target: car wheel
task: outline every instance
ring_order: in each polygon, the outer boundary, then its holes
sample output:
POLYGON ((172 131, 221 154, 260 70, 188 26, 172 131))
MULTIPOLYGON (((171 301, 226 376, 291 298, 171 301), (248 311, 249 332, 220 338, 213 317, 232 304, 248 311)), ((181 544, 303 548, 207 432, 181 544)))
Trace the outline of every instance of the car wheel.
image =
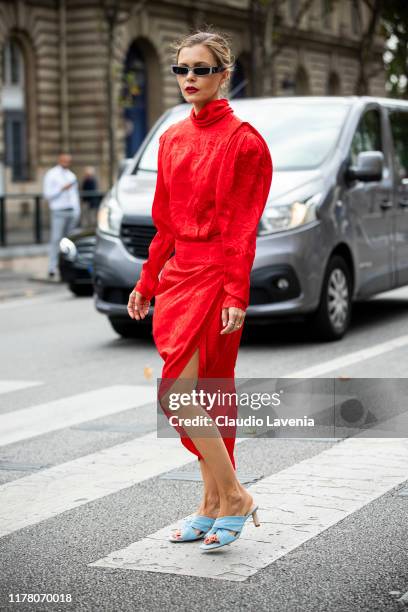
POLYGON ((111 325, 115 332, 121 336, 125 338, 151 338, 151 324, 142 323, 139 321, 130 321, 128 322, 123 318, 108 317, 111 325))
POLYGON ((350 324, 352 304, 351 295, 351 276, 348 266, 342 257, 335 255, 329 261, 324 277, 320 301, 318 309, 308 317, 314 336, 320 340, 331 341, 341 339, 345 334, 350 324))
POLYGON ((92 296, 93 294, 93 285, 80 285, 72 283, 71 283, 70 282, 69 287, 72 293, 77 296, 92 296))

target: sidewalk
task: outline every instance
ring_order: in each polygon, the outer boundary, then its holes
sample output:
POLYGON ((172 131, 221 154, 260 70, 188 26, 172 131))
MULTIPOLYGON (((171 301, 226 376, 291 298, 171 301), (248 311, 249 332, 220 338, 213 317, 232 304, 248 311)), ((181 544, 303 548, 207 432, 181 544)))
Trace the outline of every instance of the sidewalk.
MULTIPOLYGON (((32 243, 33 231, 31 227, 20 228, 9 232, 8 239, 11 243, 6 246, 0 246, 0 302, 15 297, 21 297, 54 292, 58 289, 66 288, 66 284, 61 282, 58 270, 53 280, 48 277, 49 237, 49 226, 42 227, 42 234, 43 244, 32 243)), ((87 229, 88 215, 81 204, 82 215, 79 224, 79 229, 87 229)))
POLYGON ((35 295, 49 293, 65 287, 65 284, 61 282, 58 273, 54 279, 48 278, 48 244, 33 244, 31 245, 20 245, 16 246, 0 247, 0 302, 13 298, 20 297, 31 297, 35 295))
POLYGON ((0 265, 3 260, 9 260, 15 258, 27 257, 36 256, 47 256, 49 247, 47 242, 42 244, 22 244, 6 246, 0 246, 0 265))

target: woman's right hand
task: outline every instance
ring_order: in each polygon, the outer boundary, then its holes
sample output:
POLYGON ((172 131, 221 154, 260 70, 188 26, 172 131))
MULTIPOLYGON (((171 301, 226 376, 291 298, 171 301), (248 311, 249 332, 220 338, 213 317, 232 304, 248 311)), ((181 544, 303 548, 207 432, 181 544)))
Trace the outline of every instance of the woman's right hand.
POLYGON ((139 291, 133 290, 130 295, 127 307, 128 312, 129 316, 133 319, 139 320, 144 318, 147 314, 150 306, 150 300, 147 300, 139 291))

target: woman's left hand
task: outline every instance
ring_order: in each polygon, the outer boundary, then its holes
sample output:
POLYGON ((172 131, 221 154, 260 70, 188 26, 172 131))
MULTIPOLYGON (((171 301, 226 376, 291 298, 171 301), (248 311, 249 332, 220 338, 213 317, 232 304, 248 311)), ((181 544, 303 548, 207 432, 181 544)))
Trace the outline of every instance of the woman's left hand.
POLYGON ((226 334, 231 333, 238 330, 242 327, 244 321, 245 315, 245 311, 237 307, 231 307, 226 308, 222 308, 222 323, 224 328, 219 334, 226 334))

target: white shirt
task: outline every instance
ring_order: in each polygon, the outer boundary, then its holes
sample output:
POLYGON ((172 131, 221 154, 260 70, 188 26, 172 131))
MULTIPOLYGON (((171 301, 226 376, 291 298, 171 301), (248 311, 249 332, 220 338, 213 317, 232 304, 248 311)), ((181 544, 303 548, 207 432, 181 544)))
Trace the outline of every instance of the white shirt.
POLYGON ((64 208, 72 207, 76 212, 80 212, 80 201, 77 177, 72 171, 57 164, 45 173, 43 181, 43 197, 48 201, 50 209, 57 210, 64 208), (70 188, 63 191, 62 190, 65 185, 74 181, 76 182, 70 188))

